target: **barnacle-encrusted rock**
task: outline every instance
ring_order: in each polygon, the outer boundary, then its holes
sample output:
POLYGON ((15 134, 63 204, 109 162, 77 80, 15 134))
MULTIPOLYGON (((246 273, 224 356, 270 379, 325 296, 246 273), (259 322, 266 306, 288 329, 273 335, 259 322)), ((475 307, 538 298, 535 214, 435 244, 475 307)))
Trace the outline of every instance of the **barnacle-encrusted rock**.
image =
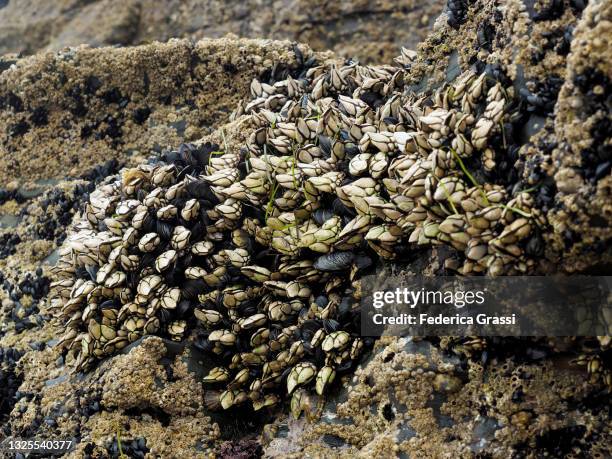
MULTIPOLYGON (((445 338, 404 350, 405 340, 378 340, 378 353, 350 379, 359 356, 371 343, 357 339, 354 323, 306 322, 297 310, 307 305, 310 313, 334 314, 329 301, 344 309, 352 302, 349 282, 382 257, 397 255, 393 263, 413 273, 432 275, 473 268, 493 250, 512 262, 485 268, 514 273, 523 260, 531 273, 556 270, 602 272, 610 249, 607 203, 608 177, 597 178, 608 166, 591 163, 610 141, 607 131, 578 130, 583 119, 600 122, 609 108, 596 96, 609 87, 589 81, 591 54, 604 74, 608 69, 600 54, 588 50, 598 36, 605 42, 609 2, 531 2, 455 1, 417 52, 403 50, 396 62, 404 80, 397 82, 400 101, 415 93, 410 102, 425 111, 413 121, 418 128, 391 130, 400 120, 375 114, 386 106, 398 109, 385 87, 390 67, 377 67, 384 77, 344 81, 351 61, 320 67, 305 80, 291 77, 304 93, 295 101, 314 115, 287 119, 285 84, 267 74, 251 85, 256 96, 239 105, 248 111, 192 148, 186 146, 135 168, 136 161, 93 193, 93 223, 79 216, 77 229, 92 237, 71 239, 88 267, 63 263, 64 278, 53 286, 68 299, 77 276, 84 292, 94 283, 93 303, 64 305, 66 342, 75 339, 81 350, 109 358, 92 360, 92 371, 72 377, 65 370, 74 363, 61 347, 43 347, 55 334, 37 284, 44 272, 22 285, 22 266, 31 271, 65 235, 63 227, 94 185, 58 188, 31 203, 14 236, 3 230, 2 271, 7 275, 1 313, 9 318, 0 330, 1 347, 19 346, 25 353, 17 365, 24 379, 2 432, 82 435, 76 456, 116 454, 118 435, 129 453, 153 449, 153 454, 200 454, 200 438, 214 443, 215 431, 198 415, 182 417, 190 395, 201 393, 181 362, 157 365, 159 338, 139 336, 156 333, 204 351, 197 359, 208 409, 243 405, 264 411, 283 399, 290 373, 292 393, 286 407, 297 419, 266 426, 261 441, 287 436, 267 449, 267 455, 389 456, 403 453, 429 455, 607 455, 610 338, 574 339, 445 338), (395 165, 408 146, 442 151, 433 164, 395 165), (439 110, 474 111, 474 123, 458 133, 445 124, 439 110), (446 97, 451 86, 465 92, 464 79, 486 80, 476 103, 446 97), (313 120, 329 129, 351 123, 348 135, 364 138, 351 149, 345 136, 310 135, 313 120), (174 183, 201 173, 191 167, 208 151, 201 178, 218 202, 198 187, 185 190, 174 183), (396 222, 408 215, 418 232, 410 243, 396 222), (149 232, 161 239, 151 252, 139 252, 138 242, 149 232), (135 370, 146 386, 160 393, 135 394, 138 383, 124 374, 135 370), (482 193, 466 198, 474 187, 470 174, 493 205, 480 210, 482 193), (182 399, 170 420, 165 413, 174 390, 182 399), (353 123, 366 105, 377 123, 353 123), (389 203, 388 190, 406 186, 409 194, 389 203), (576 104, 568 74, 581 85, 582 104, 576 104), (250 307, 266 294, 275 297, 265 311, 250 307), (105 195, 118 212, 107 215, 97 206, 105 195), (504 89, 500 99, 484 102, 497 82, 504 89), (495 232, 495 241, 472 236, 470 229, 495 232), (414 207, 414 200, 441 203, 446 209, 414 207), (196 226, 203 212, 209 219, 203 240, 196 226), (294 229, 307 220, 312 227, 296 241, 294 229), (97 379, 103 378, 107 406, 101 406, 97 379), (276 377, 265 383, 258 377, 265 366, 276 377), (219 286, 197 299, 201 283, 219 286), (164 443, 169 431, 181 446, 179 450, 164 443), (324 120, 311 109, 332 105, 324 120), (119 350, 125 338, 140 349, 119 350), (324 349, 346 361, 327 360, 324 349), (586 215, 584 203, 590 196, 596 197, 586 215), (581 108, 597 101, 595 114, 581 108), (395 174, 409 177, 404 183, 390 178, 395 174), (155 386, 152 381, 172 385, 172 390, 155 386), (280 320, 292 333, 278 332, 280 320), (347 404, 341 387, 351 387, 347 404), (117 387, 107 371, 125 384, 117 387), (459 162, 451 150, 465 152, 459 162), (130 293, 139 299, 124 304, 130 293), (83 313, 98 323, 83 322, 83 313), (572 39, 575 26, 581 40, 572 39), (155 375, 142 367, 155 366, 155 375), (150 186, 145 196, 137 190, 150 186)), ((21 198, 13 182, 0 195, 4 209, 14 209, 21 198)), ((116 162, 96 171, 95 180, 118 171, 116 162)), ((241 452, 239 440, 218 451, 241 452)), ((373 69, 355 65, 363 73, 373 69)))
MULTIPOLYGON (((463 74, 457 85, 436 93, 428 103, 400 93, 403 69, 364 67, 352 63, 340 68, 313 67, 297 79, 290 77, 271 86, 254 80, 251 86, 253 101, 240 106, 235 118, 244 110, 256 128, 244 149, 238 153, 207 144, 200 149, 187 145, 161 159, 123 172, 119 181, 104 184, 91 195, 83 217, 67 240, 55 270, 58 275, 56 305, 67 328, 59 344, 67 344, 78 353, 77 367, 90 367, 100 357, 111 355, 144 334, 161 334, 179 342, 184 339, 196 307, 210 331, 200 337, 203 348, 219 356, 234 375, 217 400, 226 409, 250 399, 256 409, 278 402, 266 389, 277 387, 287 372, 287 392, 316 380, 317 392, 322 393, 337 369, 350 369, 362 348, 354 325, 357 308, 345 293, 348 281, 358 276, 359 268, 351 251, 365 255, 376 253, 386 259, 395 258, 397 244, 447 242, 461 250, 472 236, 488 242, 492 252, 477 262, 481 271, 494 267, 496 274, 530 269, 517 242, 526 237, 537 220, 526 195, 512 201, 497 213, 496 232, 481 236, 490 227, 470 225, 469 219, 481 219, 479 212, 503 200, 504 188, 483 188, 474 181, 472 189, 453 173, 454 162, 470 156, 465 141, 457 152, 451 146, 444 162, 441 146, 454 129, 457 136, 475 122, 481 150, 486 145, 493 127, 486 113, 477 121, 471 110, 485 94, 485 80, 470 73, 463 74), (378 151, 382 165, 354 174, 342 172, 352 157, 378 151), (457 232, 443 220, 458 215, 459 192, 474 202, 457 232), (213 246, 205 256, 194 255, 191 245, 206 242, 213 246), (368 94, 375 111, 364 102, 342 94, 368 94), (252 270, 271 273, 268 279, 253 283, 252 270), (449 93, 463 103, 463 113, 448 102, 449 93), (329 335, 313 343, 313 333, 323 330, 329 335), (376 104, 377 99, 393 95, 385 105, 376 104), (449 226, 449 234, 429 229, 449 226), (301 157, 300 150, 308 148, 308 157, 301 157), (455 181, 443 184, 448 173, 455 181)), ((485 105, 503 97, 498 82, 490 87, 485 105)))
POLYGON ((67 329, 61 340, 78 354, 77 368, 89 368, 105 355, 112 355, 142 335, 159 334, 181 342, 199 318, 206 331, 195 339, 222 364, 207 381, 220 384, 218 392, 209 391, 210 405, 226 409, 250 400, 255 410, 278 403, 278 397, 270 391, 286 380, 286 393, 313 383, 321 394, 337 372, 351 369, 364 346, 357 330, 358 298, 350 298, 350 282, 360 278, 360 257, 399 260, 411 250, 444 244, 456 249, 462 264, 450 263, 445 266, 462 274, 483 273, 494 276, 538 273, 538 259, 527 249, 531 236, 545 230, 546 220, 529 191, 517 187, 513 164, 496 162, 518 146, 505 133, 519 130, 524 122, 523 109, 513 87, 489 73, 467 70, 429 95, 415 94, 403 81, 412 64, 408 58, 399 66, 363 66, 350 60, 342 66, 308 64, 312 67, 270 85, 253 79, 250 101, 241 102, 231 118, 249 127, 249 137, 239 152, 218 144, 185 145, 161 158, 122 172, 120 179, 107 181, 92 194, 83 216, 66 242, 55 270, 60 279, 55 304, 67 329), (316 337, 321 329, 328 336, 316 337))
POLYGON ((201 410, 200 401, 202 399, 201 388, 193 374, 187 371, 185 363, 177 359, 174 368, 172 380, 168 380, 167 371, 161 362, 168 352, 167 347, 162 340, 156 337, 147 337, 125 355, 117 356, 107 367, 97 382, 100 386, 101 394, 101 404, 108 409, 117 408, 124 410, 144 408, 152 410, 162 410, 166 415, 178 418, 196 415, 201 410))
MULTIPOLYGON (((506 137, 518 140, 515 148, 510 148, 503 157, 497 156, 497 165, 517 164, 510 181, 517 182, 520 176, 524 189, 530 190, 540 210, 546 214, 550 230, 536 236, 529 245, 529 251, 547 260, 549 270, 579 272, 609 266, 612 255, 610 245, 612 222, 610 211, 610 80, 612 73, 608 58, 611 9, 608 1, 509 1, 502 5, 486 0, 448 2, 450 10, 440 16, 431 35, 419 46, 420 53, 406 79, 416 90, 439 85, 460 73, 459 69, 472 65, 513 86, 522 107, 525 118, 521 129, 506 133, 506 137)), ((483 152, 485 170, 492 166, 488 152, 483 152)))
MULTIPOLYGON (((147 337, 136 342, 122 354, 106 360, 93 371, 79 378, 69 378, 62 359, 51 346, 34 349, 18 362, 21 383, 10 423, 3 423, 0 435, 4 436, 14 432, 30 435, 34 432, 45 436, 60 432, 71 438, 81 431, 81 437, 67 457, 75 458, 112 456, 119 441, 125 454, 133 451, 135 457, 146 448, 154 456, 169 457, 178 456, 209 457, 220 436, 219 427, 202 410, 202 388, 197 375, 187 369, 191 357, 185 347, 156 337, 147 337), (172 441, 158 440, 168 432, 172 432, 172 441), (28 394, 37 394, 35 403, 28 394)), ((9 384, 7 394, 15 390, 14 384, 9 384)), ((6 397, 6 403, 13 403, 12 397, 6 397)), ((2 369, 7 369, 3 362, 2 369)))
MULTIPOLYGON (((251 128, 245 145, 238 152, 220 145, 184 146, 162 158, 123 172, 121 178, 96 190, 62 252, 55 272, 62 278, 55 304, 67 326, 61 341, 78 353, 77 367, 88 367, 145 334, 161 334, 179 342, 187 336, 196 316, 208 330, 195 339, 222 364, 208 381, 225 385, 208 398, 226 409, 250 400, 255 410, 278 403, 276 394, 268 392, 286 379, 287 393, 292 394, 297 387, 314 383, 320 394, 338 370, 351 369, 362 347, 354 325, 358 298, 346 297, 348 282, 359 278, 358 256, 395 260, 411 249, 446 244, 460 255, 444 267, 462 274, 483 273, 494 276, 537 273, 543 270, 529 245, 545 231, 548 222, 529 190, 524 191, 512 164, 502 158, 521 147, 505 134, 521 130, 525 122, 524 108, 514 86, 488 69, 479 74, 470 68, 428 95, 416 94, 404 82, 414 56, 405 50, 398 66, 362 66, 355 62, 315 66, 270 85, 253 79, 250 101, 241 102, 231 118, 251 128), (315 336, 321 329, 328 335, 322 340, 315 336), (210 247, 201 253, 202 243, 210 247)), ((609 372, 587 358, 588 371, 609 381, 609 372)))
POLYGON ((592 6, 586 9, 582 21, 575 27, 571 50, 568 56, 566 79, 560 89, 554 128, 554 134, 559 144, 552 150, 549 174, 553 176, 558 191, 556 197, 557 205, 549 213, 549 219, 555 230, 550 236, 551 245, 564 256, 559 259, 567 271, 581 271, 595 266, 604 267, 612 264, 612 251, 610 247, 612 231, 612 125, 610 113, 612 109, 612 66, 609 59, 612 36, 612 5, 608 2, 593 2, 592 6))

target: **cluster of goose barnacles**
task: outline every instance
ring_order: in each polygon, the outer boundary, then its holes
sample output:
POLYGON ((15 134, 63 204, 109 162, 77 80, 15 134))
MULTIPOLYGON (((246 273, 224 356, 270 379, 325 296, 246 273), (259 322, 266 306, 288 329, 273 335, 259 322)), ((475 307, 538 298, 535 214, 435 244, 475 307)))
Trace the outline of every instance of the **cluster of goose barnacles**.
POLYGON ((207 352, 215 366, 205 378, 207 406, 225 408, 250 402, 255 409, 278 404, 280 385, 292 396, 291 409, 295 416, 312 404, 310 386, 321 396, 338 375, 352 370, 368 342, 359 336, 359 298, 354 283, 379 258, 389 261, 420 246, 449 245, 464 255, 447 260, 445 267, 461 274, 480 273, 491 275, 530 273, 535 263, 525 250, 530 236, 544 220, 528 191, 511 196, 503 184, 478 183, 466 164, 477 164, 485 171, 493 171, 501 153, 491 147, 491 138, 504 139, 504 125, 515 116, 512 90, 486 76, 469 71, 425 97, 410 93, 402 80, 415 54, 404 50, 398 60, 400 67, 348 65, 310 68, 303 77, 269 84, 252 81, 252 102, 241 103, 232 117, 249 116, 256 126, 242 151, 219 151, 218 145, 186 145, 162 158, 122 172, 121 178, 108 180, 92 193, 84 213, 65 243, 57 263, 54 301, 67 330, 61 341, 78 355, 76 368, 86 369, 145 335, 162 335, 178 341, 191 337, 199 348, 207 352))
MULTIPOLYGON (((487 183, 479 184, 465 164, 476 158, 486 172, 496 168, 496 153, 489 145, 489 139, 503 132, 504 126, 513 116, 512 88, 505 88, 498 82, 470 71, 463 73, 453 84, 444 86, 427 98, 403 92, 404 69, 386 66, 366 67, 353 63, 340 68, 313 67, 307 74, 308 83, 289 79, 271 86, 254 81, 251 88, 254 100, 239 108, 238 114, 252 113, 260 127, 251 135, 246 148, 250 167, 245 178, 218 192, 258 206, 265 205, 272 195, 267 228, 273 248, 286 255, 295 256, 304 248, 323 253, 354 250, 364 241, 383 259, 394 259, 400 247, 446 244, 465 254, 462 267, 453 261, 446 267, 464 274, 512 275, 531 272, 535 263, 525 252, 526 241, 545 220, 528 191, 509 197, 505 186, 487 183), (328 213, 321 223, 310 217, 314 212, 328 213)), ((405 63, 411 55, 405 52, 400 59, 405 63)))

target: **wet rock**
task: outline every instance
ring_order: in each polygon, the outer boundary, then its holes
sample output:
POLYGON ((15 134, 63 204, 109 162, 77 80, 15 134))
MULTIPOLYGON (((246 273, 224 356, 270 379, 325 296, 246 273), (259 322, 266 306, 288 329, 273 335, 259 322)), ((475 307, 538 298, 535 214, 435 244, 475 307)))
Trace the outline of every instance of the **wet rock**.
POLYGON ((158 338, 153 337, 144 339, 136 345, 126 354, 113 359, 108 363, 106 368, 101 369, 102 405, 108 408, 114 407, 123 409, 160 410, 169 415, 192 414, 201 409, 200 402, 202 398, 201 387, 192 376, 190 381, 186 366, 182 371, 187 379, 167 382, 168 377, 162 358, 166 355, 167 349, 163 341, 158 338))
POLYGON ((592 266, 609 264, 612 260, 610 241, 612 237, 612 201, 609 196, 612 182, 609 165, 611 154, 612 132, 609 127, 609 118, 612 105, 612 68, 604 42, 611 32, 612 6, 608 2, 591 1, 582 13, 582 18, 574 30, 571 50, 567 58, 567 77, 560 90, 557 105, 558 114, 554 123, 555 147, 552 151, 550 173, 554 178, 558 192, 555 198, 555 206, 548 214, 555 231, 547 236, 550 245, 562 254, 560 261, 565 269, 573 272, 585 270, 592 266), (580 238, 573 240, 566 237, 567 231, 580 234, 580 238))
POLYGON ((441 374, 437 374, 433 381, 433 386, 436 391, 441 392, 445 392, 450 393, 458 391, 461 387, 462 383, 461 379, 451 375, 441 374))
POLYGON ((4 423, 18 398, 17 390, 20 385, 23 377, 16 372, 16 366, 22 355, 19 351, 9 348, 0 348, 0 423, 4 423))

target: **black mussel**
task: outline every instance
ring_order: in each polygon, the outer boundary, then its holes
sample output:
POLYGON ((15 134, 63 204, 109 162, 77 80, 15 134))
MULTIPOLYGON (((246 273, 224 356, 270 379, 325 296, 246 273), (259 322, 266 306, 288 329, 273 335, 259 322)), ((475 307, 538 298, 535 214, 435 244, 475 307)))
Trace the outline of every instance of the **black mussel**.
POLYGON ((353 143, 347 143, 345 146, 345 156, 350 159, 351 159, 355 156, 360 153, 360 151, 357 145, 353 143))
POLYGON ((132 291, 136 291, 136 289, 140 279, 139 276, 137 272, 128 272, 127 275, 126 286, 132 291))
POLYGON ((303 343, 304 352, 309 355, 314 356, 316 352, 315 348, 313 347, 309 341, 310 340, 305 340, 303 343))
POLYGON ((339 318, 346 314, 350 313, 350 312, 352 308, 353 301, 351 297, 347 296, 346 296, 344 297, 343 297, 339 305, 338 306, 338 314, 339 318))
POLYGON ((189 316, 193 310, 194 308, 194 304, 192 301, 186 300, 181 300, 178 304, 176 310, 176 314, 181 318, 185 318, 189 316))
POLYGON ((116 308, 115 302, 112 298, 101 303, 99 307, 101 310, 106 309, 111 309, 116 308))
MULTIPOLYGON (((303 322, 301 327, 303 332, 308 332, 313 334, 317 332, 316 331, 320 329, 322 325, 322 321, 319 319, 310 319, 303 322)), ((327 301, 324 303, 327 304, 327 301)))
POLYGON ((196 147, 192 144, 183 143, 179 146, 178 153, 178 157, 185 163, 189 165, 199 165, 197 159, 193 153, 196 151, 196 147))
POLYGON ((323 295, 320 295, 316 297, 315 302, 320 308, 324 308, 327 306, 328 302, 329 301, 327 296, 323 295))
POLYGON ((142 202, 146 197, 147 195, 147 191, 144 189, 141 188, 137 190, 136 195, 136 199, 142 202))
POLYGON ((545 246, 544 242, 539 231, 536 231, 529 239, 527 243, 525 251, 529 255, 533 257, 540 257, 543 255, 545 246))
MULTIPOLYGON (((144 253, 140 256, 140 260, 139 267, 138 271, 141 271, 147 267, 155 265, 154 264, 155 260, 157 256, 154 252, 146 252, 148 253, 144 253)), ((134 274, 137 275, 137 273, 134 274)))
POLYGON ((164 240, 170 240, 171 237, 174 230, 174 226, 170 223, 159 220, 157 220, 156 223, 156 230, 155 232, 164 240))
POLYGON ((207 286, 205 282, 201 279, 197 279, 193 280, 189 280, 185 281, 181 288, 182 294, 185 299, 196 300, 198 295, 205 292, 207 286))
POLYGON ((210 352, 214 346, 208 339, 208 335, 210 335, 210 331, 205 331, 203 332, 199 332, 194 341, 193 340, 193 345, 198 349, 204 352, 210 352))
POLYGON ((352 369, 354 361, 350 359, 347 359, 347 360, 343 362, 339 365, 336 368, 336 373, 338 374, 342 374, 348 372, 352 369))
POLYGON ((333 211, 336 215, 344 216, 345 217, 352 218, 356 216, 356 213, 354 209, 346 207, 339 198, 335 198, 332 203, 332 207, 333 211))
POLYGON ((358 272, 362 272, 362 271, 366 270, 374 265, 374 261, 373 258, 368 255, 363 253, 360 253, 355 256, 354 260, 354 264, 356 265, 358 272))
POLYGON ((142 223, 142 227, 141 230, 144 235, 144 233, 155 232, 156 230, 156 215, 154 210, 150 209, 148 209, 150 210, 146 213, 142 223))
POLYGON ((202 180, 195 180, 189 182, 186 186, 187 197, 191 198, 204 199, 215 205, 219 203, 219 200, 210 189, 210 185, 206 182, 202 180))
POLYGON ((82 279, 88 279, 90 278, 95 281, 95 277, 92 277, 86 267, 77 267, 75 270, 75 277, 82 279))
POLYGON ((452 28, 457 29, 465 22, 467 16, 468 4, 467 0, 447 0, 447 22, 452 28))
POLYGON ((192 264, 193 257, 191 253, 188 253, 183 256, 178 258, 176 262, 175 261, 176 270, 179 272, 184 272, 186 268, 187 268, 193 265, 192 264))
POLYGON ((323 153, 326 158, 330 157, 331 155, 332 146, 329 137, 322 135, 318 135, 319 145, 323 153))
POLYGON ((550 0, 547 6, 537 13, 532 18, 534 22, 548 20, 552 20, 560 18, 563 14, 564 6, 564 0, 550 0))
POLYGON ((270 334, 269 339, 271 340, 275 340, 279 337, 282 332, 282 326, 278 324, 272 324, 270 327, 270 334))
POLYGON ((347 251, 339 251, 326 254, 318 257, 314 263, 314 268, 320 271, 330 272, 333 271, 342 271, 350 268, 354 258, 354 253, 347 251))
POLYGON ((171 312, 168 310, 164 308, 160 308, 158 311, 158 317, 162 325, 169 323, 171 319, 171 312))
POLYGON ((226 269, 226 276, 230 282, 239 282, 243 280, 244 278, 239 268, 235 266, 231 265, 229 265, 226 269))
POLYGON ((334 211, 331 209, 320 208, 314 211, 313 217, 315 221, 318 225, 321 225, 326 221, 335 216, 334 211))
MULTIPOLYGON (((203 238, 206 233, 206 226, 208 222, 202 219, 198 219, 194 224, 190 226, 191 236, 191 241, 194 242, 203 238)), ((185 225, 188 227, 190 225, 185 225)))
POLYGON ((171 267, 173 268, 168 269, 162 274, 163 280, 166 285, 174 286, 182 273, 176 266, 171 267))
POLYGON ((243 216, 259 220, 261 222, 265 221, 266 217, 266 215, 265 211, 250 204, 245 204, 243 207, 243 216))
POLYGON ((183 197, 175 197, 177 198, 173 199, 170 203, 179 209, 183 208, 184 207, 186 202, 187 202, 187 199, 183 197))
POLYGON ((577 12, 580 13, 585 9, 588 3, 588 0, 570 0, 570 7, 577 12))
POLYGON ((294 53, 298 66, 300 67, 304 65, 304 58, 303 54, 295 41, 292 45, 292 49, 294 53))
POLYGON ((240 304, 237 309, 241 316, 246 317, 253 315, 257 313, 257 301, 254 299, 240 304))
POLYGON ((220 396, 220 392, 212 390, 206 390, 204 393, 204 404, 207 409, 213 411, 217 411, 221 409, 220 396))
POLYGON ((85 266, 85 269, 90 278, 95 281, 99 267, 98 266, 88 265, 89 266, 85 266))
POLYGON ((366 91, 361 94, 359 98, 364 102, 371 107, 376 108, 383 104, 383 100, 380 95, 374 92, 370 91, 366 91))
POLYGON ((318 367, 325 365, 325 364, 327 357, 326 353, 322 350, 321 346, 317 346, 315 349, 314 354, 314 360, 318 367))
POLYGON ((323 327, 326 332, 327 333, 331 333, 340 329, 340 323, 337 321, 333 319, 327 319, 323 320, 323 327))

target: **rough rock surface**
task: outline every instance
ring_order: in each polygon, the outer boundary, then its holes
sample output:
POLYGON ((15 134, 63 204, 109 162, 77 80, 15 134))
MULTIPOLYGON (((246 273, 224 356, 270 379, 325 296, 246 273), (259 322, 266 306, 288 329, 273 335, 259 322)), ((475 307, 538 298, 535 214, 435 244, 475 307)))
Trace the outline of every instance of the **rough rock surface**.
POLYGON ((441 0, 404 0, 398 1, 378 0, 340 1, 336 2, 295 0, 272 1, 170 0, 66 0, 50 2, 44 0, 0 2, 0 53, 19 52, 30 54, 43 50, 57 51, 66 46, 73 46, 85 43, 95 46, 140 44, 156 40, 167 40, 174 37, 197 39, 221 37, 231 32, 242 37, 286 39, 307 43, 316 50, 333 50, 343 56, 354 56, 369 62, 388 60, 397 54, 401 46, 413 47, 425 37, 428 28, 441 11, 445 3, 441 0))
MULTIPOLYGON (((119 442, 134 456, 147 453, 164 457, 206 457, 215 450, 221 457, 256 454, 262 444, 268 456, 310 455, 322 457, 438 457, 442 454, 488 457, 559 457, 573 453, 590 457, 610 457, 609 394, 600 384, 590 384, 581 368, 571 364, 572 353, 547 354, 544 346, 528 345, 520 358, 507 356, 508 343, 471 358, 453 352, 440 341, 380 340, 370 359, 327 402, 318 421, 290 420, 281 411, 276 419, 256 418, 245 429, 201 411, 203 390, 191 370, 197 360, 186 350, 172 350, 159 338, 149 338, 103 363, 89 375, 69 375, 69 363, 54 345, 59 332, 47 307, 49 266, 74 213, 80 210, 86 196, 101 178, 116 173, 120 164, 106 161, 113 157, 124 163, 129 147, 135 150, 133 162, 155 152, 153 138, 160 149, 207 134, 209 126, 220 126, 237 99, 247 97, 250 78, 271 70, 275 60, 291 65, 296 57, 290 42, 264 47, 260 41, 224 41, 192 45, 180 40, 133 49, 101 50, 83 49, 28 58, 9 71, 3 60, 0 92, 5 98, 0 119, 3 134, 0 167, 5 188, 1 191, 0 302, 0 439, 8 435, 81 438, 73 457, 118 456, 119 442), (89 123, 102 113, 97 133, 108 129, 106 116, 131 113, 143 99, 149 101, 156 124, 130 128, 125 145, 100 138, 84 150, 78 138, 83 124, 71 110, 79 107, 65 94, 73 77, 83 86, 88 68, 105 69, 104 93, 117 85, 128 102, 129 111, 119 101, 101 102, 97 96, 84 97, 89 123), (188 75, 192 97, 203 93, 202 114, 181 98, 184 112, 158 99, 169 93, 179 72, 158 63, 180 61, 183 69, 193 69, 189 59, 196 54, 205 59, 209 52, 221 61, 203 64, 201 78, 209 72, 225 78, 223 63, 245 63, 221 91, 216 87, 194 89, 198 79, 188 75), (39 136, 29 144, 6 133, 16 124, 33 116, 41 97, 55 98, 50 119, 56 132, 68 134, 60 143, 47 142, 55 132, 34 125, 20 137, 39 136), (14 157, 20 158, 24 181, 63 177, 71 168, 79 179, 48 184, 40 196, 9 180, 14 157), (157 92, 149 99, 142 92, 143 68, 151 70, 150 85, 157 92), (185 119, 194 136, 179 135, 171 123, 185 119), (32 83, 9 78, 13 73, 32 77, 32 83), (65 159, 80 151, 78 165, 65 159), (256 55, 268 56, 253 70, 256 55), (243 45, 253 57, 239 57, 243 45), (42 91, 58 83, 61 91, 42 91), (48 153, 39 153, 40 146, 51 145, 48 153), (246 430, 263 434, 241 437, 246 430), (65 68, 66 81, 58 77, 65 68), (73 65, 87 56, 82 66, 73 65)), ((609 1, 591 1, 585 10, 578 6, 584 2, 566 1, 560 11, 551 7, 560 2, 479 1, 473 2, 456 29, 448 25, 448 13, 439 17, 433 32, 419 48, 420 56, 411 73, 415 89, 436 85, 472 64, 502 62, 501 71, 511 77, 533 110, 532 132, 515 134, 527 138, 517 158, 524 163, 524 179, 535 191, 553 229, 545 237, 547 262, 564 270, 609 273, 611 227, 609 158, 610 83, 609 47, 612 6, 609 1)), ((232 123, 224 127, 230 149, 243 143, 250 128, 232 123)), ((205 138, 223 143, 220 129, 205 138)))
MULTIPOLYGON (((386 338, 380 340, 373 356, 319 410, 320 420, 316 423, 280 417, 274 424, 266 426, 267 442, 265 453, 268 457, 361 457, 474 457, 514 457, 524 447, 534 450, 538 458, 547 453, 554 457, 562 457, 574 447, 586 448, 592 457, 604 457, 608 447, 605 436, 589 437, 588 431, 604 432, 609 420, 605 409, 580 405, 569 408, 567 400, 582 400, 591 392, 581 375, 564 370, 562 361, 546 361, 523 364, 514 361, 466 362, 440 352, 439 348, 423 341, 415 342, 407 338, 386 338), (564 445, 557 436, 566 435, 571 436, 564 445)), ((314 403, 311 411, 318 411, 314 403)))
POLYGON ((568 269, 582 270, 591 268, 595 272, 599 269, 609 269, 612 259, 609 246, 612 235, 612 144, 611 140, 612 122, 611 114, 612 104, 611 94, 603 89, 609 87, 612 76, 612 67, 610 63, 610 52, 612 36, 612 4, 608 2, 595 2, 585 11, 583 20, 576 27, 570 53, 567 62, 567 70, 556 108, 558 114, 553 127, 558 144, 550 155, 551 168, 547 173, 553 176, 558 190, 556 200, 561 204, 559 209, 551 212, 550 219, 555 229, 551 243, 558 251, 565 251, 564 266, 568 269))
POLYGON ((163 457, 207 457, 215 449, 215 442, 220 436, 219 428, 201 410, 202 387, 180 358, 176 358, 160 338, 147 338, 125 353, 107 362, 94 372, 82 378, 70 378, 62 360, 50 346, 30 354, 19 361, 24 383, 20 388, 20 400, 13 409, 21 414, 12 424, 13 435, 28 436, 34 432, 50 437, 61 431, 64 438, 83 438, 69 457, 103 457, 118 438, 126 444, 126 438, 146 438, 149 453, 163 457), (38 403, 30 403, 33 394, 43 394, 38 403))
MULTIPOLYGON (((0 177, 5 185, 16 179, 24 182, 80 176, 96 164, 115 158, 122 161, 131 157, 165 149, 184 141, 198 139, 229 114, 239 99, 247 97, 251 80, 267 73, 272 76, 296 65, 296 49, 292 43, 263 40, 205 39, 194 44, 186 40, 173 40, 164 44, 154 44, 131 48, 71 48, 56 54, 48 53, 18 60, 0 74, 0 124, 2 131, 0 142, 0 177)), ((308 59, 313 51, 301 45, 301 59, 308 59)))

